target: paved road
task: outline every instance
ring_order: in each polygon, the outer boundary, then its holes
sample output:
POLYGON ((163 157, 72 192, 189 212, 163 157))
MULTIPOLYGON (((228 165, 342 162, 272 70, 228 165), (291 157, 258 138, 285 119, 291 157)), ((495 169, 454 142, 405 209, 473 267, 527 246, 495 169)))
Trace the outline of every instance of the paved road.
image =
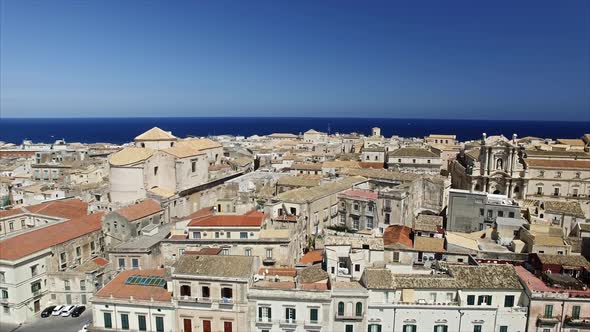
POLYGON ((81 316, 76 318, 68 317, 57 317, 51 316, 47 318, 39 318, 35 321, 24 324, 14 332, 77 332, 83 325, 92 322, 92 309, 87 307, 86 311, 81 316))

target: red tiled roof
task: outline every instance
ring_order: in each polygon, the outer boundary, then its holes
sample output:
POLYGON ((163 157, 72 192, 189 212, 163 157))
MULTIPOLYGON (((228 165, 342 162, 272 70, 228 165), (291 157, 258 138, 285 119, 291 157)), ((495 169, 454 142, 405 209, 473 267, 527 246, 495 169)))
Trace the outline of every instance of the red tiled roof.
POLYGON ((159 270, 134 270, 122 271, 109 283, 95 294, 94 297, 101 298, 110 298, 111 294, 114 298, 121 299, 129 299, 132 295, 135 300, 151 300, 152 297, 155 301, 170 302, 171 298, 171 294, 166 288, 159 286, 133 285, 125 284, 127 278, 134 275, 145 276, 151 276, 164 277, 165 270, 161 269, 159 270))
POLYGON ((63 200, 57 200, 19 208, 9 209, 11 210, 0 211, 0 218, 4 218, 20 214, 30 213, 69 219, 80 217, 87 214, 88 204, 82 200, 76 199, 67 199, 63 200))
POLYGON ((24 208, 32 213, 52 216, 70 219, 80 217, 88 214, 87 210, 88 208, 88 204, 82 200, 76 199, 70 199, 66 200, 60 200, 43 203, 35 205, 24 208))
POLYGON ((530 167, 538 167, 561 168, 577 168, 590 169, 590 161, 586 160, 571 160, 537 159, 527 159, 526 162, 530 167))
POLYGON ((252 210, 244 214, 244 216, 249 216, 264 217, 264 213, 260 211, 256 210, 252 210))
POLYGON ((322 262, 323 260, 323 250, 314 250, 307 253, 300 259, 299 263, 302 264, 314 264, 318 262, 322 262))
POLYGON ((187 226, 196 227, 260 227, 264 219, 264 214, 251 216, 247 215, 214 215, 202 218, 194 219, 187 226))
POLYGON ((175 240, 180 239, 186 239, 187 237, 187 235, 185 234, 177 234, 175 235, 171 235, 169 239, 175 240))
POLYGON ((340 195, 353 198, 369 199, 372 200, 377 199, 379 193, 367 190, 350 189, 340 194, 340 195))
POLYGON ((393 225, 386 228, 383 235, 383 241, 385 246, 390 245, 394 245, 399 244, 408 248, 408 249, 413 248, 413 242, 411 238, 410 239, 411 229, 410 227, 399 225, 393 225))
POLYGON ((186 220, 189 219, 193 219, 200 218, 208 216, 213 215, 213 208, 211 207, 206 207, 196 211, 182 219, 186 220))
POLYGON ((32 157, 35 153, 34 151, 0 151, 0 157, 32 157))
POLYGON ((325 282, 321 283, 302 283, 300 284, 300 288, 306 290, 328 290, 329 288, 329 284, 325 282))
POLYGON ((100 257, 97 257, 93 259, 93 262, 100 266, 105 266, 110 262, 104 258, 100 257))
POLYGON ((90 233, 101 230, 101 219, 104 213, 93 214, 66 221, 45 227, 20 235, 0 241, 0 259, 7 260, 16 260, 58 244, 63 243, 90 233))
POLYGON ((530 290, 540 292, 546 292, 561 293, 565 292, 569 293, 573 297, 590 297, 590 289, 584 290, 569 290, 561 288, 554 288, 547 285, 539 278, 521 266, 514 266, 515 270, 517 274, 521 280, 530 290))
POLYGON ((141 202, 114 211, 128 220, 131 221, 143 218, 150 215, 160 212, 162 209, 159 203, 154 200, 150 199, 146 199, 141 202))
POLYGON ((384 167, 384 163, 382 162, 361 162, 358 164, 362 167, 360 168, 368 168, 379 169, 383 169, 384 167))
POLYGON ((297 273, 295 268, 267 268, 261 267, 259 270, 259 274, 264 274, 269 276, 273 276, 277 275, 280 276, 295 277, 297 273))

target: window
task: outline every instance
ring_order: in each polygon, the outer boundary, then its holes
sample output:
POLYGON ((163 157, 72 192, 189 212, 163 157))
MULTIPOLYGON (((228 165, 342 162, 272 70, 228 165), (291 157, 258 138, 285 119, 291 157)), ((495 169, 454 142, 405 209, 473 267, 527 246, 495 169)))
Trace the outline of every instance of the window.
POLYGON ((339 302, 338 305, 338 313, 337 311, 338 316, 344 316, 344 304, 343 302, 339 302))
POLYGON ((356 305, 355 310, 356 308, 355 313, 357 317, 358 317, 362 316, 363 312, 363 306, 361 302, 357 302, 356 305))
POLYGON ((492 210, 488 210, 487 213, 487 218, 490 219, 493 217, 493 212, 492 210))
POLYGON ((201 239, 201 232, 193 232, 193 239, 201 239))
POLYGON ((132 268, 135 269, 139 269, 139 259, 137 258, 132 258, 132 268))
POLYGON ((76 250, 76 256, 79 257, 81 256, 81 249, 78 245, 75 250, 76 250))
POLYGON ((229 238, 227 239, 231 238, 231 232, 227 231, 226 234, 226 238, 229 238))
POLYGON ((427 163, 430 164, 431 162, 430 158, 429 160, 428 158, 427 163))
POLYGON ((2 290, 1 288, 1 291, 0 298, 4 299, 8 299, 8 290, 3 288, 2 290))
POLYGON ((407 325, 403 325, 402 332, 416 332, 417 330, 417 329, 416 325, 406 324, 407 325))
POLYGON ((232 322, 230 321, 226 321, 222 324, 224 324, 224 328, 223 332, 232 332, 232 322))
POLYGON ((509 212, 508 216, 510 217, 508 218, 514 218, 515 217, 515 213, 513 212, 509 212))
POLYGON ((156 166, 153 168, 154 172, 154 176, 157 176, 158 172, 158 166, 156 166))
POLYGON ((25 220, 23 220, 25 219, 21 220, 21 228, 25 228, 25 220))
POLYGON ((193 173, 196 172, 196 163, 197 162, 193 161, 191 163, 191 169, 193 173))
POLYGON ((544 170, 540 170, 539 173, 539 177, 544 177, 545 171, 544 170))
POLYGON ((500 326, 499 332, 508 332, 508 326, 500 326))
POLYGON ((359 209, 359 204, 358 203, 354 203, 353 208, 354 211, 358 211, 359 209))
POLYGON ((124 330, 129 330, 129 323, 128 314, 121 314, 121 329, 124 330))
POLYGON ((549 317, 553 317, 553 305, 545 305, 544 316, 544 317, 549 318, 549 317))
POLYGON ((467 298, 467 305, 474 305, 475 303, 475 295, 468 295, 467 298))
POLYGON ((373 229, 373 217, 367 216, 366 219, 366 228, 369 229, 373 229))
POLYGON ((296 320, 296 312, 295 308, 292 308, 288 307, 290 308, 285 308, 285 318, 287 322, 295 322, 296 320))
POLYGON ((13 222, 9 222, 9 230, 12 231, 14 230, 14 226, 13 222))
POLYGON ((505 296, 504 307, 512 307, 514 306, 514 302, 515 298, 514 295, 507 295, 505 296))
POLYGON ((91 243, 90 241, 90 245, 91 251, 93 254, 95 251, 95 244, 93 240, 91 243))
POLYGON ((38 266, 37 264, 30 267, 31 272, 31 276, 33 277, 37 275, 38 273, 38 266))
POLYGON ((381 325, 379 324, 369 324, 368 327, 368 332, 381 332, 381 325))
POLYGON ((581 307, 578 305, 574 305, 572 308, 572 319, 579 319, 580 317, 580 313, 581 307))
POLYGON ((504 216, 504 212, 502 211, 498 211, 498 217, 503 217, 504 216))
POLYGON ((231 303, 231 302, 233 298, 233 292, 232 288, 227 287, 223 287, 222 289, 221 287, 221 296, 222 302, 227 303, 231 303))
POLYGON ((416 159, 413 159, 412 162, 415 163, 416 163, 416 159))
POLYGON ((558 188, 560 187, 555 187, 554 189, 553 196, 559 196, 560 189, 558 188))
POLYGON ((543 195, 543 187, 539 186, 537 188, 537 195, 543 195))
POLYGON ((181 285, 180 290, 180 295, 182 296, 186 296, 190 297, 191 295, 191 289, 190 285, 181 285))
POLYGON ((578 191, 579 192, 577 188, 573 188, 572 196, 575 197, 579 196, 578 195, 578 191))
POLYGON ((248 237, 248 233, 246 232, 240 232, 240 239, 247 239, 248 237))
POLYGON ((86 289, 85 280, 80 280, 80 289, 81 291, 85 291, 86 289))
POLYGON ((147 331, 147 327, 146 318, 144 315, 138 315, 138 327, 139 331, 147 331))
POLYGON ((319 322, 318 321, 318 313, 320 311, 316 308, 310 308, 310 317, 309 315, 310 322, 315 323, 319 322))
POLYGON ((220 233, 221 232, 217 231, 215 233, 215 238, 218 239, 219 239, 220 235, 220 233))
POLYGON ((245 256, 252 256, 252 249, 250 248, 246 248, 245 251, 245 256))
POLYGON ((273 257, 273 249, 271 248, 267 248, 266 251, 266 259, 272 259, 273 257))
POLYGON ((386 224, 390 224, 390 213, 385 213, 385 218, 384 223, 386 224))
POLYGON ((120 258, 118 259, 119 265, 119 269, 124 269, 125 267, 125 260, 124 258, 120 258))
POLYGON ((361 268, 360 264, 355 264, 355 272, 360 272, 361 268))
POLYGON ((201 292, 202 298, 204 298, 208 299, 210 296, 210 288, 207 286, 202 286, 201 292))
POLYGON ((64 280, 64 289, 67 291, 71 289, 70 285, 70 281, 68 280, 64 280))
POLYGON ((478 296, 478 305, 487 304, 487 305, 491 305, 492 303, 492 296, 488 295, 480 295, 482 296, 478 296))
POLYGON ((435 325, 434 328, 434 332, 447 332, 448 328, 447 325, 435 325))
POLYGON ((556 173, 556 177, 559 178, 560 178, 562 174, 563 173, 559 171, 557 172, 556 173))
POLYGON ((103 320, 104 318, 104 327, 107 328, 112 328, 112 322, 111 313, 106 313, 105 311, 104 315, 103 320))
POLYGON ((395 262, 399 262, 400 260, 400 253, 401 252, 396 251, 392 252, 392 261, 395 262))
POLYGON ((272 311, 270 307, 259 307, 258 310, 258 315, 259 321, 264 322, 270 322, 272 318, 272 311))
POLYGON ((358 230, 360 226, 359 218, 357 217, 353 217, 353 229, 358 230))
POLYGON ((156 332, 164 332, 164 318, 160 316, 158 316, 155 318, 156 324, 156 332))
POLYGON ((353 327, 353 325, 346 325, 345 328, 345 332, 354 332, 353 327))
POLYGON ((482 332, 482 325, 474 325, 474 327, 473 332, 482 332))
POLYGON ((230 248, 222 248, 222 250, 221 255, 226 256, 228 256, 230 254, 229 249, 230 248))

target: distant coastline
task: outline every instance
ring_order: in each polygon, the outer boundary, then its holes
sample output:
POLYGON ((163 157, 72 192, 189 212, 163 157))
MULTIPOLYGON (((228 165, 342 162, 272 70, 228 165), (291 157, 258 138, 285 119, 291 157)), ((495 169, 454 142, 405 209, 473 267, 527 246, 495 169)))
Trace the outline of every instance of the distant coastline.
POLYGON ((250 136, 255 134, 264 135, 276 132, 281 132, 298 134, 312 128, 321 131, 333 133, 349 133, 353 132, 369 134, 371 127, 379 126, 386 137, 397 135, 407 137, 421 137, 432 133, 441 134, 454 134, 461 141, 481 138, 483 131, 490 135, 502 134, 509 137, 515 132, 519 137, 532 136, 546 138, 577 138, 590 131, 590 121, 570 122, 511 120, 454 120, 432 119, 362 118, 292 117, 182 117, 160 118, 141 118, 0 118, 0 141, 15 143, 21 143, 23 139, 30 139, 36 142, 51 142, 57 139, 64 139, 68 142, 81 142, 85 143, 106 142, 119 144, 131 141, 138 134, 154 126, 171 131, 180 137, 190 136, 235 135, 250 136))

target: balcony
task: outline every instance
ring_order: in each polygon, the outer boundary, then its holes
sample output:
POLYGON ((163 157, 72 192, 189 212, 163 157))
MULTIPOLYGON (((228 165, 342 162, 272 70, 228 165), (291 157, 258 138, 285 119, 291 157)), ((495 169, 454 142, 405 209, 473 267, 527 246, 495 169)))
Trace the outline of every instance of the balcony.
POLYGON ((0 298, 0 303, 5 304, 7 304, 9 302, 9 298, 0 298))
POLYGON ((552 326, 557 324, 560 323, 560 318, 558 317, 549 316, 539 315, 537 321, 537 325, 540 326, 552 326))
POLYGON ((263 259, 263 265, 274 265, 276 263, 276 259, 271 257, 267 257, 263 259))
POLYGON ((586 317, 586 318, 574 318, 567 316, 566 315, 564 322, 565 325, 569 327, 576 328, 581 328, 583 329, 590 328, 590 318, 586 317))
POLYGON ((304 324, 304 328, 308 329, 312 329, 316 330, 320 328, 321 326, 321 322, 318 320, 311 320, 309 321, 305 321, 304 324))
POLYGON ((281 320, 280 323, 281 326, 296 326, 298 322, 294 319, 283 319, 285 320, 281 320))
POLYGON ((234 302, 233 298, 221 297, 218 302, 219 304, 232 305, 234 304, 234 302))
POLYGON ((199 303, 211 303, 212 301, 213 300, 209 297, 197 297, 199 298, 195 298, 195 301, 199 303))
POLYGON ((390 212, 392 211, 392 207, 390 206, 384 206, 383 209, 384 212, 390 212))
POLYGON ((273 320, 269 317, 257 317, 256 324, 256 325, 263 326, 268 326, 273 324, 272 321, 273 320))
POLYGON ((363 319, 363 314, 359 315, 349 315, 343 314, 345 315, 340 315, 337 313, 336 312, 335 319, 338 320, 344 320, 355 321, 359 321, 363 319))
POLYGON ((33 297, 37 297, 41 296, 43 292, 40 290, 35 290, 37 291, 32 291, 32 293, 33 297))

